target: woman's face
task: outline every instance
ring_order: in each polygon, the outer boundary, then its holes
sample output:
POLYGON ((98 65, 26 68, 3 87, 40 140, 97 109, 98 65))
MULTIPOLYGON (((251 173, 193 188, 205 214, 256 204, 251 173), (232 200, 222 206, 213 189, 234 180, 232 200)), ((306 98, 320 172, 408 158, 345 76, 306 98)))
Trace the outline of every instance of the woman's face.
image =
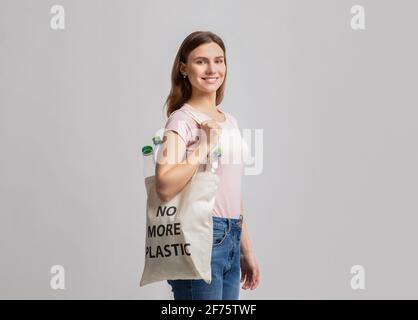
POLYGON ((207 93, 216 92, 222 84, 224 80, 226 69, 224 53, 221 47, 214 42, 201 45, 191 51, 188 57, 187 64, 181 63, 181 71, 183 75, 186 74, 194 90, 196 90, 207 93))

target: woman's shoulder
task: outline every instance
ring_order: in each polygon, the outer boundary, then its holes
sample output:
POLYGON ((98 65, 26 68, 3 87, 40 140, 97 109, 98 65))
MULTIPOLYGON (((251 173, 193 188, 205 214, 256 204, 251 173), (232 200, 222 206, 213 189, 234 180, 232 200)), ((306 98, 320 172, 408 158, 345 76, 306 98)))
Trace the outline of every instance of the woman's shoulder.
POLYGON ((190 114, 186 110, 185 112, 185 107, 183 104, 183 106, 176 110, 171 113, 167 119, 167 122, 173 122, 183 121, 188 124, 190 125, 194 125, 194 121, 190 114))

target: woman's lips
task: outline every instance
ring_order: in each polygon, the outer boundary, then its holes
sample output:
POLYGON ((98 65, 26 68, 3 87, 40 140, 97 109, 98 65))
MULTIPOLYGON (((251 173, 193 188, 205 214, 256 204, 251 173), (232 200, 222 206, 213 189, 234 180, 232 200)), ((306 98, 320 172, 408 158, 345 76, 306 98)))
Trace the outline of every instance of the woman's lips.
POLYGON ((210 83, 214 83, 220 78, 218 77, 204 77, 206 78, 201 78, 206 82, 210 83))

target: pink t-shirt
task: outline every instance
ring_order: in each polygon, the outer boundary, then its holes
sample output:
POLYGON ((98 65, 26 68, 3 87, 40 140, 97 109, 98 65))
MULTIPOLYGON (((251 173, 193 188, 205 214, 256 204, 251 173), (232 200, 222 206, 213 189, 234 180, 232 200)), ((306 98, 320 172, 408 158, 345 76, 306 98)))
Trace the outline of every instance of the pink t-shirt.
MULTIPOLYGON (((229 113, 220 110, 218 105, 217 109, 225 115, 226 120, 223 122, 217 122, 220 126, 222 130, 220 141, 220 145, 223 151, 216 174, 220 177, 220 183, 216 194, 213 212, 213 216, 231 218, 238 218, 240 214, 241 190, 241 182, 243 171, 243 150, 242 139, 237 120, 229 113)), ((194 114, 199 120, 204 121, 209 120, 210 117, 185 103, 181 108, 173 112, 167 120, 164 130, 171 130, 176 132, 184 141, 186 145, 186 158, 196 147, 200 139, 200 132, 197 122, 183 109, 186 109, 194 114)), ((200 164, 198 171, 204 171, 206 168, 206 164, 200 164)))

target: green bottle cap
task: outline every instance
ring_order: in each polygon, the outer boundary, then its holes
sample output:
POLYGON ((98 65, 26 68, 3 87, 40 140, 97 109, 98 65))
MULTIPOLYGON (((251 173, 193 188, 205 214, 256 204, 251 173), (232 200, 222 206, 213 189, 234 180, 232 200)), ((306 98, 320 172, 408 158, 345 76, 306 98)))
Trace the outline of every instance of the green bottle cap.
POLYGON ((214 152, 213 152, 215 156, 220 157, 222 155, 222 151, 221 147, 216 147, 218 148, 215 148, 214 152))
POLYGON ((157 145, 162 143, 160 136, 156 136, 152 138, 152 142, 153 140, 154 145, 157 145))
POLYGON ((152 153, 153 151, 153 150, 152 146, 147 145, 143 147, 142 150, 143 155, 147 155, 152 153))

